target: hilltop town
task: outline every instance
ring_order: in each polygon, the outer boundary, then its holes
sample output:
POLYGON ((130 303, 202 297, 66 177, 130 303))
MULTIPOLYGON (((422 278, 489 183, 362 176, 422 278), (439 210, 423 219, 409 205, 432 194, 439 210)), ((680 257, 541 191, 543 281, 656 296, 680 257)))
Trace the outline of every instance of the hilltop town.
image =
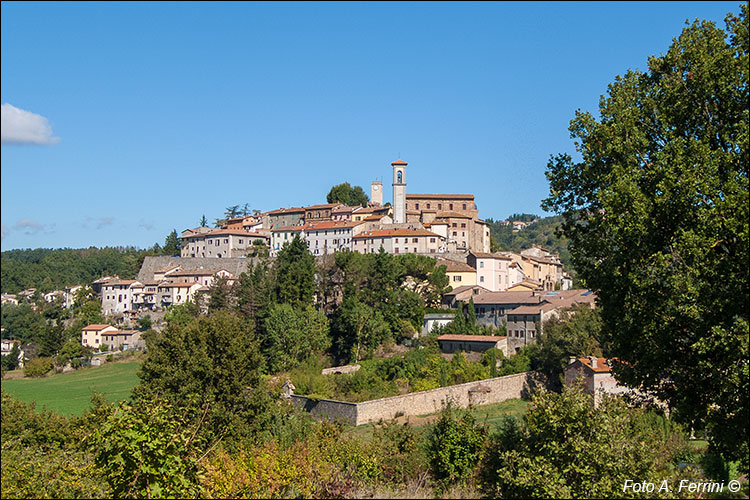
MULTIPOLYGON (((593 296, 584 290, 570 290, 572 282, 558 256, 536 246, 518 252, 490 252, 490 228, 479 216, 478 206, 473 194, 416 194, 407 192, 407 162, 399 159, 391 163, 393 178, 393 204, 383 204, 383 186, 379 180, 371 184, 369 201, 364 205, 348 206, 339 202, 284 208, 224 219, 218 227, 201 226, 184 230, 179 237, 180 256, 146 257, 136 279, 122 279, 118 276, 103 276, 91 283, 74 285, 42 295, 48 304, 58 300, 66 308, 70 309, 79 290, 88 284, 101 302, 101 314, 114 325, 128 327, 122 331, 108 324, 88 324, 81 332, 81 345, 97 350, 106 344, 109 349, 125 349, 144 346, 138 331, 131 329, 140 318, 189 302, 201 302, 218 278, 231 286, 259 255, 268 255, 272 260, 295 238, 300 238, 314 257, 319 258, 344 251, 368 254, 383 252, 393 255, 415 254, 435 258, 436 267, 444 266, 450 290, 443 295, 442 307, 455 308, 458 302, 472 300, 479 323, 496 328, 505 327, 510 340, 502 343, 508 356, 538 336, 537 327, 562 309, 583 301, 593 306, 593 296)), ((2 302, 16 304, 29 301, 35 290, 29 289, 16 294, 3 294, 2 302)), ((523 229, 529 222, 513 221, 514 232, 523 229)), ((433 324, 435 317, 426 317, 425 324, 433 324)), ((8 354, 11 344, 7 341, 3 353, 8 354)))

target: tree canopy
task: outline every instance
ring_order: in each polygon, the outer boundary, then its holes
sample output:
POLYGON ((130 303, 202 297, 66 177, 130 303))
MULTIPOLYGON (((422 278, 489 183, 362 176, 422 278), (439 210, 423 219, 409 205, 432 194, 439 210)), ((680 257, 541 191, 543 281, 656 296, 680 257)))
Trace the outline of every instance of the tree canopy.
POLYGON ((663 56, 649 58, 647 72, 631 71, 615 79, 600 102, 600 119, 579 110, 569 127, 582 161, 563 154, 550 159, 547 172, 551 195, 543 201, 543 208, 563 214, 563 234, 569 238, 574 267, 587 286, 597 292, 603 322, 602 337, 613 355, 625 362, 615 369, 619 379, 651 391, 670 404, 678 419, 708 427, 711 445, 730 458, 742 458, 748 464, 748 311, 750 307, 748 253, 748 6, 742 3, 740 16, 727 15, 725 32, 710 22, 696 21, 685 28, 663 56))
POLYGON ((355 186, 353 187, 347 182, 332 187, 327 196, 327 203, 341 203, 350 206, 360 205, 364 207, 367 206, 368 197, 360 186, 355 186))

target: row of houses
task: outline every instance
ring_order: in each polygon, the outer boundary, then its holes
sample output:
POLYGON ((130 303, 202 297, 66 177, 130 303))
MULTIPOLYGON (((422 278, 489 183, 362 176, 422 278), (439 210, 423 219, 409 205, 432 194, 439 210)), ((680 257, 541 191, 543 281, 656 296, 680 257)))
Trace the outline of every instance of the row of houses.
POLYGON ((557 289, 565 290, 571 288, 572 280, 564 271, 559 257, 539 247, 535 246, 519 253, 509 252, 469 252, 464 261, 438 258, 437 264, 446 266, 449 283, 454 289, 470 286, 478 286, 489 291, 549 291, 557 289))
MULTIPOLYGON (((505 327, 507 332, 506 355, 512 354, 524 346, 534 342, 543 331, 544 322, 560 315, 562 311, 571 309, 581 303, 593 308, 595 304, 596 295, 587 289, 574 289, 562 291, 510 291, 492 292, 477 286, 461 287, 444 295, 443 301, 445 306, 453 308, 460 302, 473 302, 475 315, 478 324, 491 326, 496 328, 505 327)), ((431 314, 425 316, 425 327, 422 333, 427 333, 435 325, 449 323, 453 318, 452 314, 431 314)))
POLYGON ((103 315, 135 313, 145 311, 151 311, 185 303, 193 299, 198 293, 207 291, 217 278, 225 278, 230 285, 234 282, 235 276, 225 269, 183 269, 181 264, 171 264, 155 270, 152 281, 122 280, 116 277, 108 277, 97 280, 95 290, 99 289, 103 315))

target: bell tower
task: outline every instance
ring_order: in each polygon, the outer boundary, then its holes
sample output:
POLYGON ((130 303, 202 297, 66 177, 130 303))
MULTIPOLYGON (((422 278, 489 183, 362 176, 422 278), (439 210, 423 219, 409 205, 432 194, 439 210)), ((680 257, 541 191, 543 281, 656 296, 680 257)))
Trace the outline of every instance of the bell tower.
POLYGON ((402 224, 406 222, 406 203, 405 199, 406 193, 406 183, 405 172, 407 163, 399 159, 392 163, 393 171, 393 215, 394 213, 393 222, 397 224, 402 224))
POLYGON ((382 206, 383 202, 383 196, 382 181, 373 181, 371 185, 371 194, 370 199, 372 203, 376 206, 382 206))

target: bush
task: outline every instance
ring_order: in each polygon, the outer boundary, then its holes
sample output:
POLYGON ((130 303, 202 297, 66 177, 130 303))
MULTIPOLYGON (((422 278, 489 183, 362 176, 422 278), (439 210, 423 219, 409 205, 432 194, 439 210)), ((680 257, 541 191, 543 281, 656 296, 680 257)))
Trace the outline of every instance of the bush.
POLYGON ((475 467, 482 457, 484 444, 486 437, 486 429, 482 426, 477 424, 470 410, 457 409, 449 402, 442 411, 438 421, 428 436, 427 452, 431 470, 436 480, 443 480, 451 483, 466 479, 473 471, 475 467))
POLYGON ((53 367, 53 358, 41 357, 26 362, 24 366, 24 377, 40 377, 45 375, 51 371, 53 367))

